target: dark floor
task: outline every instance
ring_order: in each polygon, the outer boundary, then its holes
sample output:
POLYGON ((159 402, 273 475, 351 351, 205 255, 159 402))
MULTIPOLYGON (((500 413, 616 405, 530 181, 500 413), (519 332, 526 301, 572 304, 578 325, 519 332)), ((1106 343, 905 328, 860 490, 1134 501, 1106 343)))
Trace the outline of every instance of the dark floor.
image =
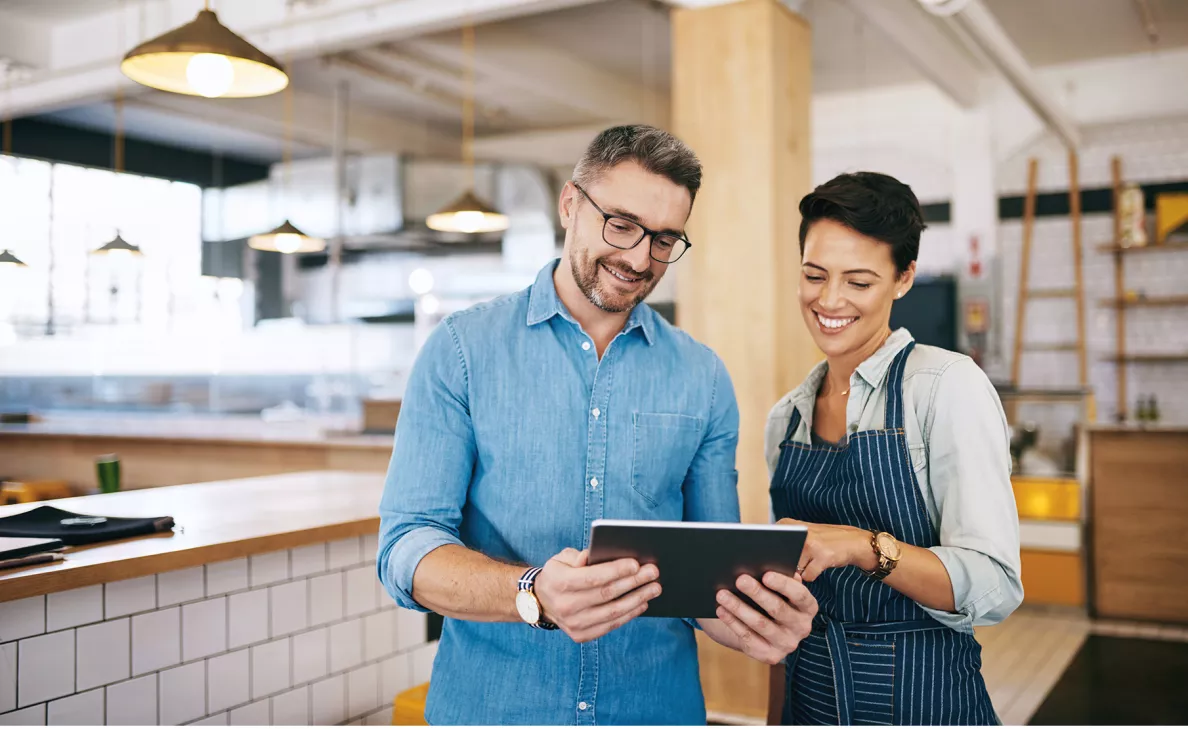
POLYGON ((1091 635, 1032 719, 1031 725, 1149 725, 1188 724, 1188 643, 1091 635))

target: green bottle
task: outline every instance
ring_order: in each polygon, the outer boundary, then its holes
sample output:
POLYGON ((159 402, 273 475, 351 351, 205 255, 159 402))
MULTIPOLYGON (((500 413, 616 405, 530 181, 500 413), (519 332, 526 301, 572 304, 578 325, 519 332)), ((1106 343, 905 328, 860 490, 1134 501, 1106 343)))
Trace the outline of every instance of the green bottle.
POLYGON ((112 493, 120 490, 120 460, 117 454, 107 454, 96 458, 96 467, 99 489, 101 493, 112 493))

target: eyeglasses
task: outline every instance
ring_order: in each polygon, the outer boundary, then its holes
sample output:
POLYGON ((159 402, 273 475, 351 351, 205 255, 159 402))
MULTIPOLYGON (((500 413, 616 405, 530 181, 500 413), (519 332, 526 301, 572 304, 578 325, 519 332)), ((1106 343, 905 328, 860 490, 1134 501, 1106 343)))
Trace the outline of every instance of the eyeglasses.
POLYGON ((657 262, 669 264, 676 262, 688 249, 692 244, 682 236, 654 231, 641 225, 637 222, 626 218, 609 214, 602 210, 583 188, 576 183, 572 184, 585 197, 604 218, 603 238, 606 243, 614 247, 625 250, 633 249, 645 237, 650 237, 650 257, 657 262))

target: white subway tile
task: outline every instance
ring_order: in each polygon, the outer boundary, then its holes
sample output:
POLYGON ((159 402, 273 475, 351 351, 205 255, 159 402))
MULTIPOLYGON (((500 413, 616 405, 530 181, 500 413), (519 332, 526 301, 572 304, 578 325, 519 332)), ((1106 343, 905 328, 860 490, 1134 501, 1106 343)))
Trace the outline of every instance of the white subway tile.
POLYGON ((110 619, 155 609, 157 596, 156 575, 108 583, 104 586, 105 598, 105 618, 110 619))
POLYGON ((365 660, 370 661, 378 659, 390 654, 395 650, 395 635, 396 631, 394 611, 384 611, 368 616, 364 621, 364 636, 365 660))
POLYGON ((271 724, 270 713, 270 701, 266 699, 229 712, 230 726, 267 726, 271 724))
POLYGON ((17 705, 17 657, 18 651, 16 642, 0 645, 0 714, 14 710, 17 705))
POLYGON ((162 573, 158 575, 158 607, 166 607, 205 598, 205 575, 203 565, 185 569, 162 573))
POLYGON ((412 662, 411 666, 413 685, 419 685, 430 682, 432 670, 438 647, 438 642, 434 641, 418 649, 411 653, 412 662))
POLYGON ((6 714, 0 716, 0 726, 44 726, 46 722, 46 704, 40 704, 35 706, 6 714))
POLYGON ((344 615, 344 603, 343 594, 344 582, 342 573, 333 573, 328 575, 312 578, 310 582, 311 601, 310 606, 310 624, 316 626, 341 619, 344 615))
POLYGON ((248 585, 248 561, 246 557, 206 565, 206 595, 210 597, 246 589, 248 585))
POLYGON ((269 619, 268 594, 266 588, 228 596, 229 610, 230 649, 236 648, 266 640, 269 636, 268 623, 269 619))
POLYGON ((103 689, 98 689, 78 694, 48 703, 47 725, 72 726, 100 726, 105 724, 105 710, 104 701, 105 695, 103 689))
POLYGON ((272 699, 272 721, 274 725, 283 726, 304 726, 310 724, 309 711, 310 698, 308 687, 303 687, 293 691, 283 694, 272 699))
POLYGON ((82 691, 124 680, 131 676, 130 655, 131 647, 130 619, 123 618, 77 629, 77 690, 82 691))
POLYGON ((330 671, 334 673, 356 666, 363 661, 362 640, 362 621, 358 619, 332 626, 330 630, 330 671))
POLYGON ((250 560, 250 583, 252 587, 257 587, 283 581, 289 579, 289 554, 287 550, 259 555, 251 555, 250 560))
POLYGON ((293 678, 295 684, 302 684, 324 677, 329 672, 328 663, 328 630, 324 628, 293 636, 293 678))
POLYGON ((380 664, 380 687, 381 697, 386 701, 394 701, 395 697, 412 686, 411 675, 411 658, 406 655, 399 655, 386 660, 380 664))
POLYGON ((68 668, 75 664, 75 634, 73 630, 69 630, 25 639, 19 642, 18 657, 18 705, 23 707, 68 695, 75 691, 75 681, 74 672, 68 668))
POLYGON ((37 596, 13 601, 0 602, 0 642, 6 642, 45 633, 46 617, 46 603, 45 596, 37 596))
POLYGON ((322 543, 296 548, 291 551, 292 578, 302 577, 327 571, 327 545, 322 543))
POLYGON ((422 612, 397 608, 396 648, 401 651, 418 646, 426 642, 427 638, 427 614, 422 612))
POLYGON ((348 718, 345 701, 345 677, 341 675, 313 684, 311 688, 313 725, 322 726, 339 724, 348 718))
POLYGON ((376 609, 377 603, 374 586, 377 579, 374 568, 370 566, 363 566, 351 570, 346 573, 346 616, 356 616, 376 609))
POLYGON ((227 598, 221 597, 187 605, 182 607, 182 637, 183 661, 189 661, 223 652, 227 649, 227 598))
POLYGON ((379 673, 377 664, 372 664, 353 671, 348 674, 347 688, 348 700, 348 716, 359 716, 375 710, 382 702, 379 697, 379 673))
POLYGON ((354 566, 361 562, 361 546, 359 537, 354 537, 329 543, 329 569, 335 569, 354 566))
POLYGON ((366 717, 364 724, 375 726, 392 725, 393 713, 392 707, 388 706, 366 717))
POLYGON ((159 677, 159 689, 160 725, 177 725, 203 717, 206 713, 206 678, 205 663, 199 662, 160 672, 159 677))
POLYGON ((375 584, 377 605, 381 608, 386 608, 394 606, 396 604, 393 598, 387 593, 386 589, 378 578, 378 575, 375 584))
POLYGON ((250 698, 250 674, 249 651, 246 649, 209 659, 206 663, 207 667, 208 697, 208 711, 213 712, 222 711, 247 702, 250 698))
POLYGON ((308 596, 309 586, 307 580, 299 580, 270 588, 271 614, 271 633, 273 637, 290 634, 308 628, 308 596))
POLYGON ((52 593, 47 596, 47 631, 51 632, 97 622, 103 620, 103 585, 95 585, 62 592, 52 593))
POLYGON ((188 726, 228 726, 228 712, 222 712, 197 721, 191 722, 188 726))
POLYGON ((133 676, 170 667, 181 662, 180 610, 176 607, 135 616, 131 619, 132 623, 132 672, 133 676))
POLYGON ((372 534, 364 535, 361 539, 362 560, 374 565, 376 563, 378 550, 378 534, 372 534))
POLYGON ((251 649, 252 683, 252 698, 256 699, 276 693, 290 687, 290 640, 285 638, 251 649))
POLYGON ((158 696, 157 692, 158 678, 156 673, 144 677, 107 687, 106 692, 107 724, 114 725, 150 726, 158 724, 158 696))

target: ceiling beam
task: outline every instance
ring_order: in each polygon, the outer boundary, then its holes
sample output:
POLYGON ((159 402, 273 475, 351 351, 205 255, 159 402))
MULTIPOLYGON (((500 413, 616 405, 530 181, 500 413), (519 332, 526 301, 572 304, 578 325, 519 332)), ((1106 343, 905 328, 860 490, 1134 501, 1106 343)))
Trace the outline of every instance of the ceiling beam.
POLYGON ((949 34, 914 0, 843 0, 848 7, 894 44, 918 70, 956 103, 967 110, 978 105, 983 72, 969 52, 949 34))
POLYGON ((486 135, 476 138, 473 144, 475 157, 481 160, 531 164, 551 168, 572 168, 593 139, 602 131, 616 122, 609 121, 603 124, 553 129, 545 129, 494 135, 486 135))

